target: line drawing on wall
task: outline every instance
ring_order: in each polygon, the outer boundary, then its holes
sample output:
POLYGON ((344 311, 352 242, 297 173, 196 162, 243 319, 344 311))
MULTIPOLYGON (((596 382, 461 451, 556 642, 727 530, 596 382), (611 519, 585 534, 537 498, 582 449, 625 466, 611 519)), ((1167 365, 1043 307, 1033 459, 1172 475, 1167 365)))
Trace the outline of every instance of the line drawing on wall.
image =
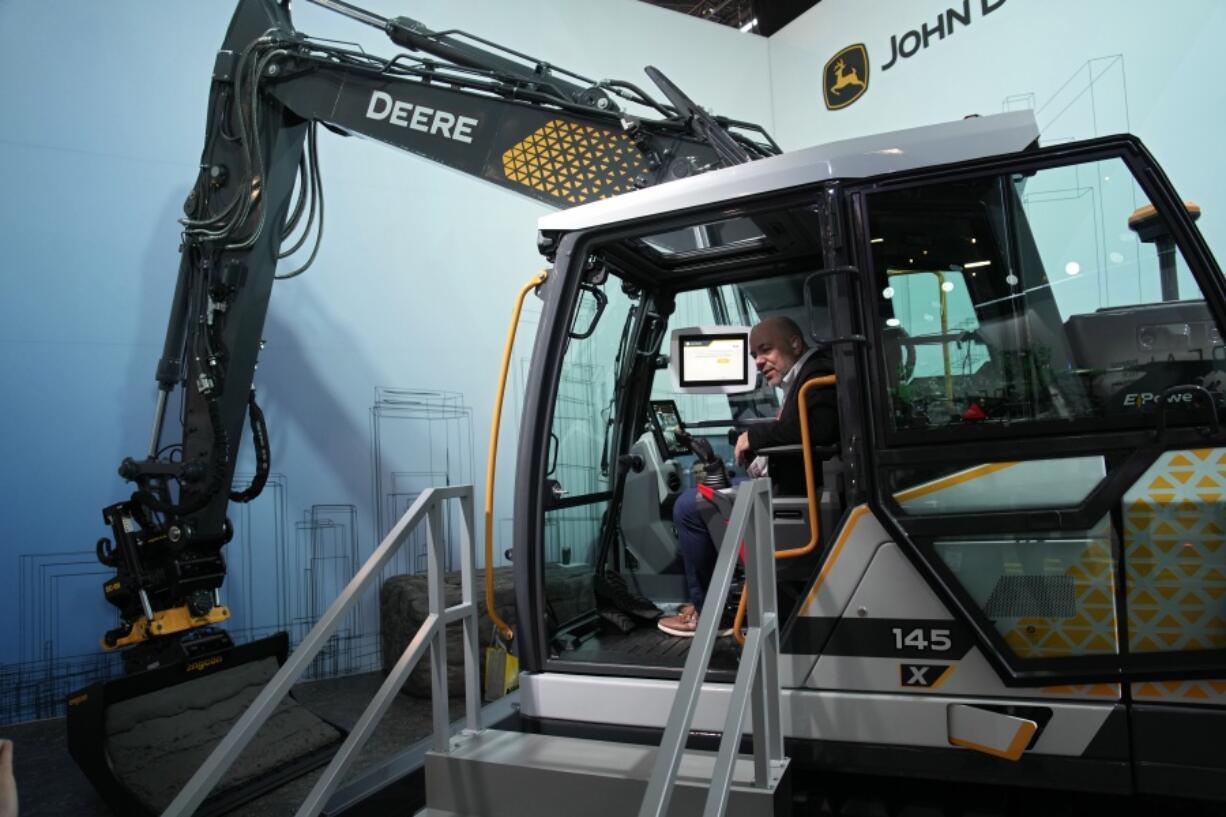
POLYGON ((96 643, 89 641, 101 636, 101 631, 80 638, 80 632, 75 633, 77 644, 65 635, 72 632, 62 626, 73 611, 64 609, 66 604, 73 606, 78 594, 102 598, 101 585, 114 573, 99 562, 94 550, 18 554, 18 654, 23 662, 54 659, 62 652, 72 653, 83 652, 96 643))
MULTIPOLYGON (((418 496, 427 488, 474 483, 474 458, 472 408, 464 403, 463 393, 426 389, 376 387, 371 413, 371 437, 376 543, 381 541, 418 496)), ((422 573, 426 567, 425 530, 420 528, 383 571, 384 577, 404 573, 422 573)), ((448 546, 445 552, 446 570, 455 562, 457 543, 451 535, 459 526, 458 507, 453 503, 444 508, 444 533, 448 546)))
MULTIPOLYGON (((286 630, 294 647, 321 617, 355 573, 365 556, 355 503, 314 504, 290 527, 286 475, 273 473, 258 500, 229 509, 236 535, 223 551, 228 567, 221 597, 232 613, 224 627, 236 643, 245 643, 286 630)), ((80 597, 97 598, 101 584, 112 575, 90 550, 47 554, 23 554, 18 557, 20 619, 18 625, 20 663, 0 666, 0 722, 8 723, 63 715, 65 696, 77 689, 121 675, 120 656, 84 644, 72 645, 59 630, 70 614, 64 603, 80 597), (75 648, 76 654, 61 655, 66 648, 75 648)), ((472 412, 459 392, 379 387, 371 411, 371 447, 373 462, 376 542, 380 540, 421 493, 429 487, 472 483, 474 474, 472 412)), ((377 670, 381 665, 377 598, 363 598, 304 677, 310 679, 377 670)), ((384 569, 384 576, 425 571, 426 561, 425 529, 418 529, 397 558, 384 569)), ((453 532, 458 532, 458 509, 453 505, 444 516, 448 569, 457 557, 453 532)), ((254 474, 235 473, 233 489, 247 488, 254 474)))
MULTIPOLYGON (((286 583, 288 592, 286 628, 293 644, 299 643, 329 608, 361 566, 357 506, 352 504, 320 504, 311 506, 295 526, 295 545, 285 572, 292 578, 286 583)), ((367 598, 362 596, 303 677, 308 680, 375 670, 379 665, 379 643, 377 627, 372 633, 366 626, 371 605, 367 598)))
MULTIPOLYGON (((1117 179, 1113 185, 1106 163, 1092 163, 1047 170, 1029 184, 1022 200, 1034 225, 1087 223, 1094 236, 1093 263, 1084 263, 1084 278, 1096 277, 1099 308, 1112 305, 1112 283, 1116 282, 1116 296, 1126 303, 1142 302, 1140 282, 1143 274, 1140 241, 1126 229, 1126 218, 1145 199, 1133 180, 1117 179), (1131 273, 1136 278, 1136 290, 1126 276, 1131 273), (1120 220, 1115 225, 1108 213, 1120 220)), ((1044 145, 1060 144, 1131 131, 1125 58, 1121 53, 1088 59, 1069 76, 1046 101, 1036 105, 1037 94, 1030 92, 1007 96, 1001 105, 1004 111, 1033 108, 1044 145)))
POLYGON ((1056 144, 1131 131, 1124 54, 1114 54, 1089 59, 1072 73, 1066 81, 1042 104, 1036 104, 1037 94, 1032 91, 1006 96, 1002 102, 1002 112, 1033 109, 1045 145, 1056 144))
POLYGON ((65 702, 69 694, 91 684, 119 677, 122 673, 122 662, 117 654, 98 652, 93 653, 0 665, 0 725, 64 716, 65 702))
POLYGON ((74 634, 68 622, 81 598, 101 601, 101 585, 114 573, 100 564, 94 550, 18 554, 18 663, 0 665, 0 724, 62 716, 67 695, 80 687, 118 676, 122 670, 118 654, 106 653, 87 639, 99 638, 108 624, 80 640, 80 631, 74 634), (76 642, 66 634, 77 635, 76 642))
MULTIPOLYGON (((226 581, 222 588, 222 600, 230 607, 231 617, 225 627, 237 643, 268 636, 284 628, 288 620, 284 614, 283 585, 287 576, 286 563, 289 522, 287 477, 280 473, 270 473, 262 494, 250 503, 231 503, 228 515, 234 527, 234 535, 223 551, 227 565, 226 581), (278 588, 276 593, 268 592, 270 588, 278 588)), ((235 474, 233 481, 236 491, 249 484, 254 474, 235 474)))

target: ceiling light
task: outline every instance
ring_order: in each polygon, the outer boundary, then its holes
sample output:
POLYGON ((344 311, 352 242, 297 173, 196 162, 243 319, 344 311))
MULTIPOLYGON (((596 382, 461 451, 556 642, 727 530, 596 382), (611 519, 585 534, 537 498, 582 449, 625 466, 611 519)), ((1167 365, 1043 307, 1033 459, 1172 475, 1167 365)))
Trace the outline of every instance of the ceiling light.
POLYGON ((740 31, 745 33, 749 32, 757 26, 758 22, 756 16, 744 25, 740 27, 740 31))
POLYGON ((1081 270, 1080 264, 1075 261, 1069 261, 1065 267, 1065 271, 1069 276, 1077 275, 1081 270))
POLYGON ((895 289, 891 286, 887 286, 882 292, 883 298, 887 299, 891 299, 895 294, 895 289))
POLYGON ((941 288, 944 292, 948 293, 953 291, 955 287, 954 283, 950 281, 946 281, 941 284, 941 288))
POLYGON ((991 264, 991 260, 982 260, 978 261, 968 262, 964 264, 964 269, 968 269, 977 268, 988 266, 991 264))

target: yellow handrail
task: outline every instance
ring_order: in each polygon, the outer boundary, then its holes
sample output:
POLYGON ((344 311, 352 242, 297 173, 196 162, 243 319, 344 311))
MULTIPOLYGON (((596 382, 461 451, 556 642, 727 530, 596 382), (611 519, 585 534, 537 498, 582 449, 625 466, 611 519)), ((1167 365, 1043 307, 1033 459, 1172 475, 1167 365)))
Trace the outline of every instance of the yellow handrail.
POLYGON ((511 355, 523 302, 528 293, 540 286, 548 278, 548 270, 542 270, 521 289, 516 300, 502 360, 491 426, 484 507, 485 563, 485 588, 486 610, 494 626, 506 641, 513 639, 513 630, 497 613, 495 606, 493 563, 493 507, 495 472, 502 406, 511 355))
MULTIPOLYGON (((775 560, 801 557, 812 553, 817 547, 820 537, 816 491, 813 467, 813 457, 808 420, 807 394, 810 389, 835 385, 838 379, 834 374, 811 378, 802 385, 797 396, 800 422, 802 452, 805 472, 807 504, 809 513, 810 539, 804 546, 775 552, 775 560)), ((742 631, 746 614, 748 593, 747 589, 742 592, 733 626, 733 634, 738 644, 743 646, 745 639, 742 631)))

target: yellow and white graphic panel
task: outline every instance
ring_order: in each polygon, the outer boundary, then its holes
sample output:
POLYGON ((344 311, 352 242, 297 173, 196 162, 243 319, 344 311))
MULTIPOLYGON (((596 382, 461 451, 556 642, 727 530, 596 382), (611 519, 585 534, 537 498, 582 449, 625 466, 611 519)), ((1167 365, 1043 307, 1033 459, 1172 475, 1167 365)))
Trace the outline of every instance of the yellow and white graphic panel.
MULTIPOLYGON (((1035 698, 1036 689, 1007 687, 973 642, 971 631, 943 604, 913 564, 894 542, 880 544, 841 616, 837 619, 805 685, 812 688, 905 693, 924 695, 987 695, 1010 698, 1035 698)), ((1042 698, 1114 701, 1120 697, 1119 684, 1098 684, 1037 690, 1042 698)))
POLYGON ((1115 574, 1111 551, 1111 524, 1106 516, 1093 529, 1083 532, 1004 534, 991 537, 965 537, 936 540, 933 547, 1017 656, 1024 658, 1041 658, 1117 653, 1118 647, 1114 590, 1115 574))
MULTIPOLYGON (((1160 652, 1226 648, 1226 480, 1226 448, 1205 449, 1165 452, 1124 496, 1124 553, 1130 649, 1135 652, 1160 652)), ((1178 681, 1133 684, 1133 693, 1138 699, 1197 702, 1226 702, 1226 681, 1178 681)))

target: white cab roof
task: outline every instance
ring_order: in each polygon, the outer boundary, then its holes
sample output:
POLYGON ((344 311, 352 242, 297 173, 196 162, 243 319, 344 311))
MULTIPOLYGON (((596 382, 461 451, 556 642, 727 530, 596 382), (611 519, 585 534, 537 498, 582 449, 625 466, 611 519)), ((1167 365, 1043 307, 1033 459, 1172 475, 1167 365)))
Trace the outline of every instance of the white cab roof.
POLYGON ((1022 151, 1040 136, 1031 110, 968 119, 833 142, 694 176, 549 214, 538 219, 538 229, 549 231, 571 231, 696 207, 836 179, 860 179, 890 173, 1022 151))

